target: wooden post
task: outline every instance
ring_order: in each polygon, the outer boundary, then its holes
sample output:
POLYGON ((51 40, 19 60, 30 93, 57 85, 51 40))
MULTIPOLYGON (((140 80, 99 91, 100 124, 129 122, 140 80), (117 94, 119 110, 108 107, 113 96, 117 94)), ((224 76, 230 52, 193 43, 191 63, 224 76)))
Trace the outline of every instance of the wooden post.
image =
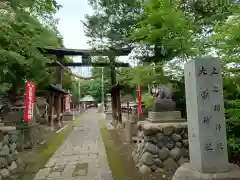
POLYGON ((112 104, 111 102, 112 106, 112 118, 115 120, 117 120, 117 116, 116 112, 117 108, 116 95, 114 89, 111 93, 111 98, 112 104))
MULTIPOLYGON (((56 85, 58 88, 62 88, 62 67, 61 66, 57 66, 56 69, 56 85)), ((64 59, 64 55, 57 54, 56 57, 57 55, 57 61, 61 63, 63 63, 64 59)))
POLYGON ((52 92, 49 92, 49 101, 48 114, 48 125, 50 126, 51 125, 52 115, 52 111, 53 101, 53 97, 51 96, 53 96, 52 92))
POLYGON ((61 94, 59 94, 61 93, 57 94, 57 99, 55 100, 57 100, 56 104, 56 108, 57 118, 56 117, 58 124, 58 126, 61 127, 60 117, 61 109, 61 94))
POLYGON ((53 115, 54 102, 55 102, 54 92, 52 92, 51 105, 50 104, 51 112, 50 117, 51 115, 50 121, 51 119, 50 123, 53 131, 55 130, 54 125, 54 118, 52 117, 53 115))
POLYGON ((61 124, 63 127, 63 120, 64 106, 64 97, 66 96, 62 95, 61 96, 61 111, 62 115, 60 119, 61 120, 61 124))
POLYGON ((129 121, 129 110, 130 112, 129 105, 129 101, 127 101, 127 116, 129 121))
POLYGON ((120 90, 117 86, 116 93, 116 98, 117 104, 118 118, 118 123, 122 123, 122 112, 121 107, 120 94, 120 90))

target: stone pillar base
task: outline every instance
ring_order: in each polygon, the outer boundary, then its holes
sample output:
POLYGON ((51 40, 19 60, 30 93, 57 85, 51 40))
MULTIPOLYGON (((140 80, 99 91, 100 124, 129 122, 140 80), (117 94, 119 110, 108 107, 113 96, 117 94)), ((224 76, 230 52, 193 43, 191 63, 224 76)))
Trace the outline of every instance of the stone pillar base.
POLYGON ((181 165, 186 162, 189 162, 188 136, 187 124, 186 122, 180 123, 152 123, 144 121, 137 123, 138 130, 138 140, 132 154, 136 167, 141 173, 145 173, 157 171, 161 169, 165 170, 172 173, 176 171, 179 167, 181 165))
POLYGON ((148 118, 146 119, 152 123, 167 123, 174 122, 172 123, 177 122, 185 122, 186 120, 181 117, 181 112, 179 111, 173 111, 159 112, 155 112, 149 111, 148 114, 148 118))
POLYGON ((73 113, 69 114, 63 114, 63 121, 72 121, 73 119, 73 113))
MULTIPOLYGON (((35 123, 28 123, 30 124, 25 124, 24 127, 24 137, 23 135, 24 141, 24 149, 30 149, 32 148, 43 140, 43 138, 41 130, 39 124, 35 123)), ((16 129, 21 131, 21 126, 23 125, 17 125, 16 129)))
POLYGON ((229 164, 229 170, 228 172, 220 173, 202 173, 196 170, 191 167, 190 163, 186 163, 184 164, 178 168, 173 177, 172 180, 240 180, 240 167, 234 164, 229 164))

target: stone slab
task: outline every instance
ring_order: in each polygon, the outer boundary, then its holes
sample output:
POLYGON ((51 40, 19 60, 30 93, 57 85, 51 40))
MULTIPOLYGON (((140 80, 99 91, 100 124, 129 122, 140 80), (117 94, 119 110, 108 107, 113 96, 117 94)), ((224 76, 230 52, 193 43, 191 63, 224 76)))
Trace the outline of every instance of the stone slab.
POLYGON ((186 63, 184 68, 185 80, 186 98, 187 112, 188 128, 191 165, 200 172, 207 173, 226 172, 228 167, 228 158, 227 145, 224 107, 223 92, 222 77, 220 60, 218 58, 208 57, 202 58, 198 57, 186 63))
POLYGON ((179 119, 181 118, 181 112, 179 111, 171 111, 159 112, 149 111, 148 114, 148 118, 155 120, 156 118, 156 120, 167 119, 176 119, 174 118, 179 119))
POLYGON ((51 172, 49 176, 47 177, 50 178, 59 178, 61 176, 61 172, 51 172))
POLYGON ((49 168, 54 167, 57 161, 57 158, 51 158, 47 163, 45 166, 47 168, 49 168))
POLYGON ((50 174, 51 170, 51 168, 43 168, 45 169, 41 169, 36 175, 34 179, 35 180, 40 180, 44 179, 50 174))
POLYGON ((0 126, 0 131, 5 132, 15 131, 16 129, 16 127, 12 126, 0 126))
POLYGON ((68 178, 73 177, 73 173, 76 167, 76 165, 68 165, 68 167, 67 165, 62 173, 61 178, 68 178))
POLYGON ((185 163, 176 171, 172 179, 173 180, 240 180, 240 168, 236 165, 232 164, 228 164, 227 166, 228 168, 228 172, 220 173, 202 173, 193 168, 191 164, 187 163, 185 163))

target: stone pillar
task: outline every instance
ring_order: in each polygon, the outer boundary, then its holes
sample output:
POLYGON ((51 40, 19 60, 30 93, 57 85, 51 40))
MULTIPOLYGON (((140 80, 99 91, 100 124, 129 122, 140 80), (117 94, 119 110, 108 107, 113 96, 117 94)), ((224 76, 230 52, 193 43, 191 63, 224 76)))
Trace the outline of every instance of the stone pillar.
POLYGON ((129 120, 128 118, 127 121, 123 124, 125 124, 124 132, 125 136, 125 140, 127 143, 131 143, 132 141, 132 124, 129 120))
POLYGON ((138 118, 138 112, 137 105, 136 105, 132 107, 131 116, 130 114, 130 119, 132 122, 136 122, 137 124, 138 118))
POLYGON ((223 93, 220 60, 217 58, 207 57, 205 58, 197 58, 187 63, 184 70, 185 74, 186 101, 187 107, 187 114, 189 137, 190 159, 190 163, 183 164, 175 173, 172 179, 175 180, 203 180, 201 179, 208 180, 216 179, 227 180, 235 180, 240 179, 240 168, 236 165, 228 163, 227 141, 226 136, 226 130, 224 112, 224 108, 223 93))
POLYGON ((137 105, 132 107, 132 111, 130 116, 131 128, 131 134, 132 138, 136 137, 138 132, 137 124, 138 120, 138 112, 137 105))
POLYGON ((98 106, 98 112, 100 113, 104 113, 105 109, 104 107, 104 103, 99 103, 98 106))

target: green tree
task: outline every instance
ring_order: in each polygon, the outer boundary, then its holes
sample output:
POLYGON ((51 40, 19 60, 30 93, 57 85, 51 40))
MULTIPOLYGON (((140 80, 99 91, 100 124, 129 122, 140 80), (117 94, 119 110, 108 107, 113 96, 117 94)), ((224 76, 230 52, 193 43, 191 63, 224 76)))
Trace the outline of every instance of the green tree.
POLYGON ((54 24, 43 21, 48 19, 47 14, 50 18, 57 9, 54 5, 54 1, 44 1, 44 0, 34 3, 35 1, 22 0, 20 1, 4 1, 0 2, 1 11, 2 13, 0 19, 0 56, 2 57, 0 61, 0 82, 2 91, 11 93, 13 97, 18 93, 19 89, 24 87, 24 80, 32 81, 38 84, 38 89, 42 88, 52 81, 52 72, 51 68, 46 68, 46 63, 51 62, 55 59, 51 56, 44 56, 39 52, 38 47, 51 46, 60 46, 61 40, 56 29, 54 24), (40 15, 39 11, 42 11, 41 16, 40 15))
POLYGON ((226 22, 219 26, 215 26, 214 30, 215 32, 211 37, 210 42, 215 48, 217 53, 221 58, 224 76, 224 93, 226 113, 227 122, 228 142, 230 155, 231 159, 236 159, 237 156, 239 156, 240 142, 240 134, 237 132, 240 127, 240 72, 240 60, 239 56, 240 50, 240 35, 239 37, 240 24, 238 12, 238 8, 235 13, 231 16, 230 16, 226 22))
POLYGON ((120 48, 124 46, 128 46, 131 45, 132 41, 129 37, 130 37, 133 30, 138 26, 137 24, 139 20, 140 16, 139 15, 142 9, 140 1, 136 0, 124 0, 120 1, 114 0, 89 0, 90 5, 93 7, 94 11, 93 15, 86 15, 84 23, 86 29, 85 31, 87 36, 91 38, 90 44, 96 47, 101 47, 105 48, 112 47, 116 47, 120 48))

